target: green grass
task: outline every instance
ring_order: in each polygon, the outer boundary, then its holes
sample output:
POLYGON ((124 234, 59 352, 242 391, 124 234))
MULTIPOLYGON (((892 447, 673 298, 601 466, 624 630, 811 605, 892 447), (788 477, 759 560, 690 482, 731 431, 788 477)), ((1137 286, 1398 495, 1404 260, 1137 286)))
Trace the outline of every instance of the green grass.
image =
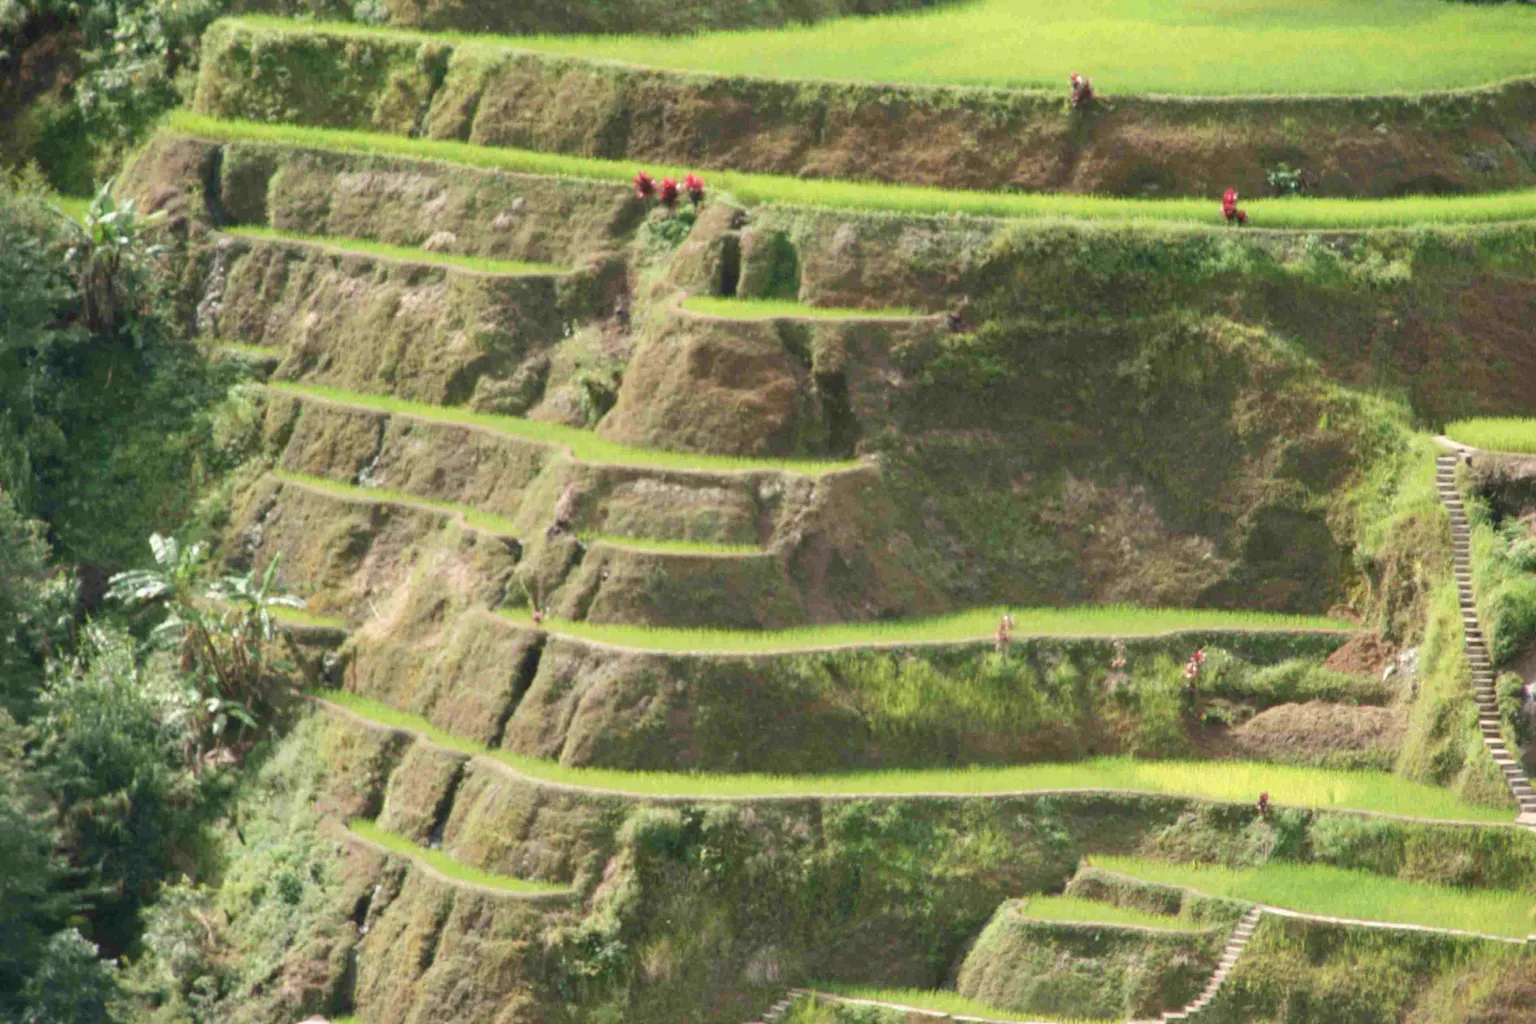
POLYGON ((374 502, 426 508, 462 516, 469 527, 516 539, 517 533, 511 520, 467 506, 440 500, 425 498, 386 488, 369 488, 341 483, 330 479, 280 470, 275 470, 270 474, 276 479, 303 485, 335 495, 346 500, 374 502))
POLYGON ((1190 932, 1207 931, 1214 926, 1210 923, 1196 923, 1181 917, 1155 914, 1103 902, 1060 896, 1031 896, 1019 911, 1025 917, 1042 921, 1076 923, 1080 922, 1132 926, 1190 932))
MULTIPOLYGON (((1085 72, 1102 94, 1255 95, 1381 94, 1482 85, 1536 72, 1536 13, 1515 3, 1491 6, 1419 0, 1086 0, 1068 5, 1047 0, 974 0, 920 13, 844 19, 771 30, 717 31, 681 36, 450 36, 466 47, 513 47, 673 69, 778 78, 1043 88, 1065 96, 1069 74, 1085 72)), ((355 25, 331 25, 326 31, 360 34, 382 31, 355 25)))
POLYGON ((435 405, 382 395, 352 392, 329 387, 273 381, 264 386, 280 393, 310 397, 387 413, 408 415, 435 421, 487 429, 533 442, 566 447, 580 461, 631 467, 718 472, 779 471, 815 476, 856 467, 859 462, 753 458, 684 453, 635 447, 605 440, 591 432, 560 424, 435 405))
POLYGON ((1371 811, 1444 820, 1508 823, 1514 812, 1469 804, 1447 791, 1378 772, 1349 772, 1245 762, 1136 761, 1122 758, 1006 767, 914 770, 798 776, 650 772, 571 767, 486 746, 442 730, 424 718, 345 691, 319 691, 319 695, 377 724, 414 731, 445 747, 470 755, 494 758, 529 777, 554 783, 649 796, 742 798, 784 796, 938 793, 980 795, 1045 790, 1116 789, 1250 803, 1258 792, 1269 792, 1275 804, 1371 811))
POLYGON ((420 846, 410 840, 381 828, 374 821, 359 818, 348 821, 348 828, 357 834, 389 849, 398 854, 421 861, 444 876, 469 884, 511 892, 528 893, 562 893, 571 891, 566 887, 485 872, 456 860, 439 851, 420 846))
POLYGON ((258 226, 242 226, 223 229, 227 234, 265 240, 302 243, 414 263, 448 266, 488 274, 526 276, 567 274, 571 269, 553 265, 425 251, 420 248, 396 246, 364 239, 330 236, 316 236, 258 226))
POLYGON ((347 629, 347 625, 341 618, 324 616, 297 609, 279 607, 272 609, 272 618, 281 624, 300 628, 347 629))
POLYGON ((908 308, 856 309, 811 306, 789 300, 724 298, 708 296, 691 296, 682 301, 682 308, 692 312, 725 318, 743 320, 758 320, 784 318, 867 320, 872 319, 912 318, 924 315, 908 308))
MULTIPOLYGON (((830 647, 962 642, 992 638, 1003 613, 1012 611, 1016 636, 1139 636, 1194 630, 1288 631, 1301 630, 1350 630, 1350 624, 1324 617, 1203 609, 1148 609, 1128 606, 1010 609, 999 606, 930 619, 818 625, 770 631, 662 627, 598 623, 546 618, 540 628, 549 632, 616 646, 651 650, 732 653, 770 653, 830 647)), ((501 613, 523 626, 533 626, 528 611, 509 609, 501 613)))
POLYGON ((867 988, 826 982, 814 982, 807 987, 819 993, 895 1004, 948 1013, 1022 1022, 1052 1022, 1056 1024, 1111 1024, 1106 1021, 1084 1018, 1043 1015, 1032 1012, 1026 1016, 966 998, 954 992, 939 990, 867 988))
MULTIPOLYGON (((1131 199, 1063 194, 989 192, 811 179, 711 170, 711 187, 730 192, 740 201, 926 215, 965 215, 1028 219, 1046 218, 1103 221, 1150 221, 1222 227, 1219 199, 1131 199)), ((601 181, 627 186, 635 171, 635 163, 370 133, 212 118, 176 110, 163 122, 170 130, 215 140, 260 142, 364 154, 397 156, 498 170, 601 181)), ((1313 228, 1357 229, 1413 225, 1476 223, 1536 219, 1536 189, 1510 193, 1438 197, 1420 196, 1391 199, 1305 199, 1243 200, 1257 227, 1294 229, 1313 228)), ((687 167, 649 165, 656 175, 682 176, 687 167)))
POLYGON ((89 197, 60 196, 51 197, 50 202, 73 221, 83 221, 85 215, 88 211, 93 200, 89 197))
POLYGON ((1536 454, 1536 418, 1477 418, 1453 422, 1446 429, 1446 436, 1460 443, 1487 450, 1531 454, 1536 454))
POLYGON ((1303 865, 1275 862, 1260 868, 1234 869, 1212 866, 1168 863, 1121 857, 1093 856, 1093 865, 1149 881, 1188 887, 1209 895, 1224 896, 1312 914, 1471 931, 1521 938, 1536 931, 1536 899, 1532 895, 1500 890, 1470 890, 1405 881, 1385 876, 1320 865, 1303 865))
POLYGON ((761 555, 766 552, 760 545, 719 543, 688 540, 656 539, 608 534, 584 533, 579 535, 582 542, 589 545, 602 544, 637 551, 664 554, 678 554, 720 557, 735 557, 761 555))

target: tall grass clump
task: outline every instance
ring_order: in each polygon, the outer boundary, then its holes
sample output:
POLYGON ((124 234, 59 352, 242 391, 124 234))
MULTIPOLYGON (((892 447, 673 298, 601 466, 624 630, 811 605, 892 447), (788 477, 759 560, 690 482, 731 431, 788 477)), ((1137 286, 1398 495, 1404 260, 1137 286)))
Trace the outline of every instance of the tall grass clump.
POLYGON ((353 392, 331 387, 272 381, 264 386, 270 390, 354 407, 460 425, 483 428, 537 443, 567 448, 575 458, 586 462, 643 468, 721 472, 779 471, 815 476, 857 467, 857 461, 807 460, 738 457, 688 453, 642 448, 608 441, 591 432, 561 424, 505 415, 475 412, 462 408, 441 406, 384 395, 353 392))
POLYGON ((428 251, 422 248, 391 245, 367 239, 335 236, 320 236, 275 229, 263 226, 245 225, 224 228, 225 233, 254 239, 302 244, 379 257, 395 261, 446 266, 490 275, 533 276, 565 275, 572 272, 571 268, 553 265, 428 251))
POLYGON ((1275 805, 1345 808, 1434 819, 1479 822, 1509 822, 1512 812, 1468 803, 1447 792, 1380 772, 1328 770, 1246 762, 1137 761, 1123 758, 985 768, 901 770, 800 776, 658 772, 574 767, 491 748, 439 728, 425 718, 346 691, 321 691, 315 695, 374 724, 411 731, 463 755, 491 757, 529 778, 557 784, 643 796, 738 799, 830 795, 975 795, 1049 791, 1114 790, 1166 794, 1247 804, 1260 792, 1269 792, 1275 805))
POLYGON ((347 827, 358 835, 403 856, 422 862, 444 876, 468 884, 511 892, 528 893, 561 893, 570 891, 568 887, 486 872, 451 858, 441 851, 421 846, 402 836, 379 827, 373 820, 354 818, 347 822, 347 827))
MULTIPOLYGON (((732 194, 739 201, 920 215, 1179 223, 1219 228, 1223 223, 1218 202, 1199 198, 1141 199, 1049 193, 1009 193, 815 179, 715 170, 710 174, 717 191, 732 194)), ((363 132, 219 119, 177 110, 164 121, 169 130, 221 141, 248 141, 371 155, 386 155, 513 172, 606 182, 627 188, 634 173, 633 161, 619 161, 363 132)), ((1453 196, 1415 196, 1387 199, 1299 198, 1251 201, 1248 208, 1256 227, 1284 229, 1336 228, 1341 229, 1484 223, 1536 219, 1536 189, 1516 192, 1453 196)), ((684 174, 684 165, 652 166, 654 174, 673 176, 684 174)))
MULTIPOLYGON (((687 35, 528 36, 444 35, 432 37, 479 49, 526 49, 682 70, 791 79, 1043 88, 1066 96, 1069 74, 1092 68, 1094 84, 1108 94, 1251 95, 1382 94, 1484 85, 1536 72, 1529 41, 1536 28, 1536 14, 1516 4, 1478 6, 1407 0, 1298 4, 1281 0, 1230 0, 1218 9, 1170 0, 1088 0, 1064 6, 1051 0, 976 0, 923 12, 840 19, 768 30, 711 31, 687 35)), ((422 33, 347 25, 324 25, 324 32, 420 38, 422 33)), ((247 20, 271 28, 292 26, 272 19, 247 20)))
POLYGON ((1327 866, 1273 862, 1262 867, 1241 869, 1097 855, 1092 858, 1094 866, 1149 881, 1186 887, 1206 894, 1244 900, 1316 915, 1451 929, 1522 938, 1536 930, 1536 897, 1518 892, 1487 889, 1466 889, 1412 882, 1388 876, 1327 866))

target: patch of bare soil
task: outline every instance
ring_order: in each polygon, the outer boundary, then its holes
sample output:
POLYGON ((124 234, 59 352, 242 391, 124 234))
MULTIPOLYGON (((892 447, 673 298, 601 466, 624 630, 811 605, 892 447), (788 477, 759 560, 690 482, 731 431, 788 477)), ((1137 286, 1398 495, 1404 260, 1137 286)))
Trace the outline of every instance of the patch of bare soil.
POLYGON ((1329 670, 1350 674, 1371 676, 1379 679, 1386 667, 1394 662, 1398 653, 1396 647, 1378 634, 1361 632, 1355 635, 1326 659, 1323 666, 1329 670))
POLYGON ((1406 723, 1397 709, 1314 701, 1301 704, 1284 704, 1262 711, 1244 723, 1208 740, 1209 756, 1305 764, 1319 764, 1360 759, 1360 755, 1394 752, 1402 743, 1406 723))

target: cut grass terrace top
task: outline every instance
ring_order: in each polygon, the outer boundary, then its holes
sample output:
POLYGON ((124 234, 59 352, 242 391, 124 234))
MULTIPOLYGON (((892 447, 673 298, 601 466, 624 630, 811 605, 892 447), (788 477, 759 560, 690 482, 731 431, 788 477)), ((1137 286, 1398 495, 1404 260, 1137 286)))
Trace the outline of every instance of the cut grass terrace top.
POLYGON ((740 799, 821 797, 923 796, 948 797, 1072 791, 1119 791, 1163 794, 1247 804, 1260 792, 1270 792, 1274 804, 1362 811, 1443 821, 1509 824, 1514 811, 1470 804, 1448 791, 1380 772, 1330 770, 1247 762, 1136 761, 1124 758, 1101 758, 1087 761, 984 768, 910 770, 795 776, 654 772, 572 767, 487 746, 440 729, 425 718, 346 691, 320 691, 317 695, 376 725, 407 730, 450 749, 499 761, 527 778, 556 785, 655 799, 740 799))
POLYGON ((1536 454, 1536 418, 1478 418, 1452 422, 1446 429, 1446 436, 1459 443, 1488 451, 1527 454, 1536 454))
MULTIPOLYGON (((1068 4, 1046 0, 977 0, 914 13, 839 19, 777 29, 709 32, 677 36, 453 36, 463 45, 511 47, 678 70, 789 79, 1039 88, 1065 93, 1070 74, 1087 73, 1101 93, 1224 96, 1412 93, 1489 84, 1536 72, 1536 52, 1531 45, 1536 13, 1524 4, 1480 5, 1421 0, 1089 0, 1068 4)), ((327 31, 374 33, 391 31, 351 24, 325 26, 327 31)), ((247 19, 272 26, 277 19, 247 19)))
POLYGON ((855 468, 861 464, 855 461, 755 458, 686 453, 636 447, 603 439, 593 432, 550 422, 442 406, 383 395, 348 391, 331 387, 271 381, 265 387, 274 392, 330 402, 346 406, 483 429, 541 444, 563 447, 580 461, 629 467, 702 472, 786 472, 814 476, 855 468))
POLYGON ((396 246, 365 239, 330 236, 316 236, 258 226, 238 226, 222 229, 228 234, 256 239, 303 244, 341 252, 380 257, 392 261, 445 266, 492 275, 521 276, 547 276, 568 274, 572 269, 553 265, 427 251, 421 248, 396 246))
MULTIPOLYGON (((829 180, 715 170, 709 173, 709 187, 747 203, 781 204, 907 215, 1173 223, 1224 229, 1219 198, 1142 199, 1049 193, 994 192, 829 180)), ((600 181, 627 188, 636 170, 636 163, 374 133, 213 118, 177 110, 163 122, 169 130, 216 141, 257 143, 434 161, 501 171, 600 181)), ((1331 199, 1325 198, 1243 199, 1255 228, 1344 230, 1536 220, 1536 189, 1516 192, 1462 196, 1416 196, 1388 199, 1331 199)), ((681 178, 691 167, 650 165, 651 173, 681 178)))
MULTIPOLYGON (((831 624, 763 631, 623 625, 547 618, 536 628, 554 634, 611 646, 647 650, 729 654, 780 653, 850 647, 895 646, 973 642, 992 639, 1003 614, 1014 615, 1013 636, 1123 637, 1197 631, 1240 631, 1247 632, 1351 630, 1350 624, 1324 617, 1205 609, 1177 609, 1112 606, 1018 609, 996 606, 930 619, 831 624)), ((507 608, 501 613, 520 625, 535 628, 529 611, 507 608)))
POLYGON ((1129 926, 1185 932, 1210 931, 1215 925, 1211 922, 1195 922, 1182 917, 1151 913, 1136 909, 1098 901, 1062 896, 1032 896, 1015 907, 1018 913, 1028 919, 1061 923, 1086 923, 1129 926))
POLYGON ((445 877, 465 884, 509 892, 528 894, 549 894, 570 893, 569 887, 486 872, 456 860, 439 850, 423 847, 402 836, 379 827, 374 821, 358 818, 348 822, 347 827, 356 834, 395 853, 421 862, 445 877))
POLYGON ((1521 938, 1536 931, 1536 898, 1530 894, 1490 889, 1471 890, 1413 882, 1375 874, 1326 866, 1274 862, 1262 867, 1242 869, 1162 862, 1112 856, 1093 856, 1094 866, 1153 882, 1181 886, 1211 895, 1229 897, 1315 915, 1467 931, 1521 938))

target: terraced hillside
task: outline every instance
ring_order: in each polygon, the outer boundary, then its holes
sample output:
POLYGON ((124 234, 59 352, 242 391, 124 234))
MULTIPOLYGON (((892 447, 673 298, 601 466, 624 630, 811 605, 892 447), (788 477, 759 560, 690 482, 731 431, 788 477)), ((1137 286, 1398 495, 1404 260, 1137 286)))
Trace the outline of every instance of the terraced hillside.
MULTIPOLYGON (((1521 1021, 1536 981, 1536 823, 1526 769, 1536 473, 1527 462, 1433 438, 1448 421, 1528 415, 1536 405, 1536 218, 1532 155, 1526 84, 1427 98, 1220 102, 1245 131, 1209 126, 1204 101, 1118 98, 1092 126, 1055 96, 715 79, 594 64, 483 39, 439 38, 263 19, 223 21, 206 37, 195 111, 170 118, 127 170, 123 186, 171 217, 182 317, 208 348, 245 362, 262 454, 230 482, 221 553, 232 566, 270 564, 308 605, 291 630, 307 702, 268 767, 276 827, 313 836, 313 886, 267 981, 226 1004, 228 1020, 279 1021, 315 1012, 377 1022, 1045 1020, 1521 1021), (1255 231, 1224 227, 1217 198, 1177 199, 1259 181, 1288 132, 1330 197, 1254 204, 1255 231), (700 195, 668 202, 633 185, 637 159, 657 178, 703 173, 700 195), (1141 199, 955 191, 921 186, 1113 192, 1141 199)), ((404 24, 469 26, 391 8, 404 24)))

